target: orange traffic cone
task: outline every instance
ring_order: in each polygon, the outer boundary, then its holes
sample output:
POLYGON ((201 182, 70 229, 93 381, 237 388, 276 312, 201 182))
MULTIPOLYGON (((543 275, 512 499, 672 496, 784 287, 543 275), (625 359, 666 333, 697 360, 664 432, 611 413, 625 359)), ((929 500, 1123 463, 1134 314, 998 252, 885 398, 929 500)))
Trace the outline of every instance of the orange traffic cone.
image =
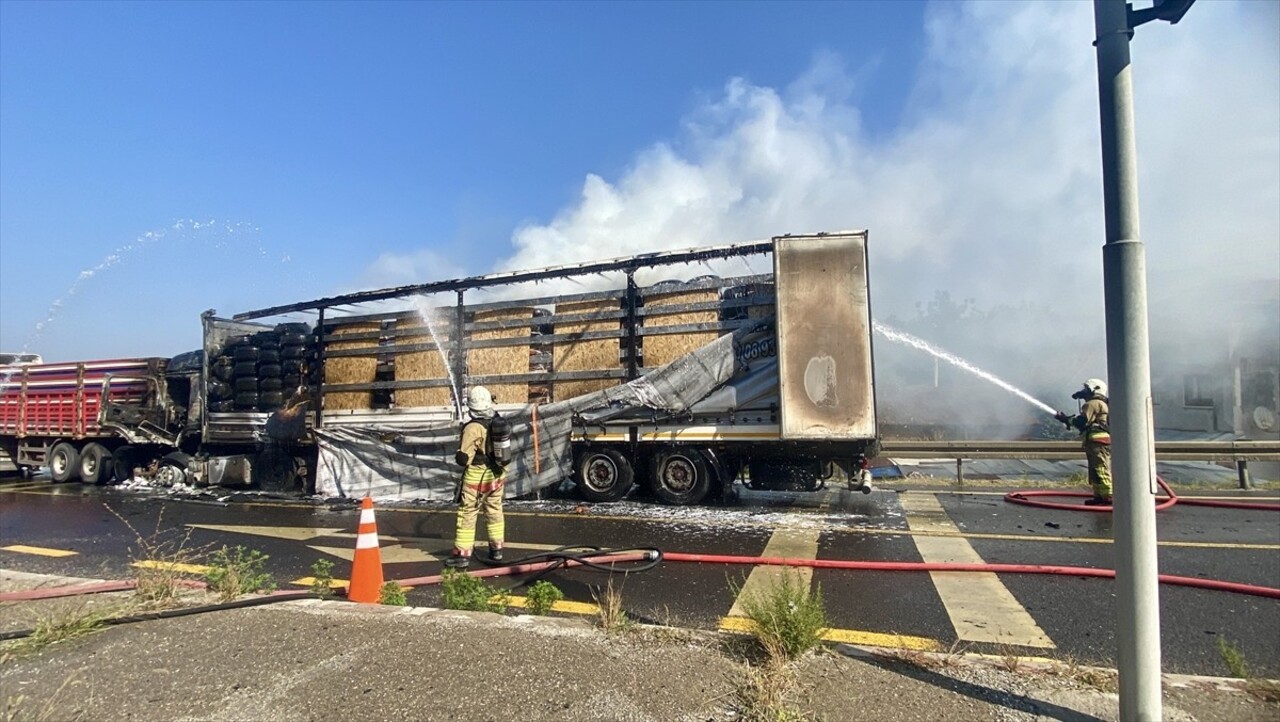
POLYGON ((362 502, 356 545, 347 597, 349 600, 364 603, 378 603, 384 580, 372 499, 367 495, 362 502))

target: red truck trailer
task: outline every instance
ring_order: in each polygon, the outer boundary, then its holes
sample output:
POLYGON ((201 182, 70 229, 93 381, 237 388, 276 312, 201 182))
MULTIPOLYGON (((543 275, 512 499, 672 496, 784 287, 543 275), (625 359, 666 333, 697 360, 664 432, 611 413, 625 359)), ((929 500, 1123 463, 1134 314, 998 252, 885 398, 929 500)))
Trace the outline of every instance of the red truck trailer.
POLYGON ((132 473, 126 464, 117 470, 115 455, 128 441, 112 423, 100 420, 100 410, 104 404, 137 408, 146 406, 165 391, 157 385, 163 382, 166 358, 137 358, 61 363, 49 363, 0 366, 0 446, 21 472, 47 465, 55 482, 82 480, 89 483, 104 483, 119 475, 123 477, 132 473))

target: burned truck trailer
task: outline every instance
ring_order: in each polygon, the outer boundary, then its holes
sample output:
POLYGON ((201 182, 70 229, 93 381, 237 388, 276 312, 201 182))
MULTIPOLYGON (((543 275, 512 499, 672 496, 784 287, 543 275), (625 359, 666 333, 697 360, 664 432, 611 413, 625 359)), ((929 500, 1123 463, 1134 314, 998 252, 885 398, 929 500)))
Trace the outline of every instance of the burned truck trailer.
POLYGON ((663 503, 691 504, 729 491, 736 479, 753 488, 815 490, 837 475, 853 488, 867 489, 866 460, 878 451, 865 230, 794 236, 362 292, 219 317, 203 313, 203 349, 171 359, 132 359, 123 367, 64 363, 45 380, 59 400, 39 396, 34 367, 0 380, 0 444, 25 466, 50 464, 57 480, 106 481, 142 472, 165 483, 240 485, 325 494, 450 500, 459 471, 452 462, 467 387, 485 385, 513 424, 515 457, 506 494, 517 497, 571 478, 584 499, 618 501, 638 484, 663 503), (693 263, 729 265, 752 257, 771 256, 772 271, 642 284, 640 279, 693 263), (44 407, 79 409, 57 429, 32 427, 44 407), (538 295, 539 289, 565 279, 601 289, 538 295), (601 288, 601 276, 617 281, 601 288))
MULTIPOLYGON (((516 464, 510 469, 507 494, 517 497, 572 477, 582 497, 592 501, 621 500, 637 483, 665 504, 691 504, 728 491, 736 479, 753 488, 815 490, 837 475, 853 488, 867 488, 866 463, 878 451, 865 231, 780 236, 764 241, 641 255, 569 266, 491 275, 364 292, 242 313, 229 320, 206 316, 206 359, 225 359, 228 340, 280 327, 262 323, 314 313, 315 344, 300 372, 311 383, 307 413, 293 424, 300 438, 316 446, 313 479, 317 493, 449 500, 458 475, 452 461, 466 388, 486 385, 514 426, 516 464), (771 256, 772 272, 738 276, 714 275, 642 285, 638 278, 690 263, 711 263, 754 256, 771 256), (611 275, 617 278, 613 288, 537 296, 538 284, 611 275), (431 303, 447 293, 448 304, 431 303)), ((263 437, 269 416, 210 411, 206 440, 263 437)))

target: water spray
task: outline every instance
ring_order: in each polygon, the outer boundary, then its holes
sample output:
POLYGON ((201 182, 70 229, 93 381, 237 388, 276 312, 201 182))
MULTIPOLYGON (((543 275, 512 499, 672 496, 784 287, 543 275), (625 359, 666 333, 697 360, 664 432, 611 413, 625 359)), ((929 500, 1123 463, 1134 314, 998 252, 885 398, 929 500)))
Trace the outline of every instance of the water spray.
POLYGON ((1009 383, 955 355, 932 345, 925 341, 909 334, 889 327, 877 321, 872 321, 873 330, 889 340, 921 350, 991 383, 1030 403, 1050 415, 1057 414, 1056 410, 1048 405, 1009 383))
POLYGON ((419 296, 414 299, 415 309, 425 324, 436 347, 438 353, 445 367, 453 396, 456 418, 461 419, 462 415, 460 392, 454 373, 450 357, 446 354, 434 324, 435 308, 429 304, 427 296, 419 296))

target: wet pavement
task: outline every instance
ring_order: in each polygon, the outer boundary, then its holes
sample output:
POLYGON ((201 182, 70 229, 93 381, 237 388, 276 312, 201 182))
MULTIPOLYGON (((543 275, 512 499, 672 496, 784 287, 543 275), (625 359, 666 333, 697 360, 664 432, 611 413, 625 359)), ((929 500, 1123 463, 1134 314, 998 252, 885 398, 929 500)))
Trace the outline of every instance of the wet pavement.
MULTIPOLYGON (((935 487, 880 490, 868 495, 832 489, 815 493, 744 492, 736 503, 720 507, 676 508, 629 501, 610 505, 585 505, 571 499, 507 502, 508 558, 553 546, 656 547, 668 552, 761 556, 780 530, 811 543, 818 559, 911 562, 924 560, 921 540, 966 545, 943 553, 976 554, 983 562, 1115 568, 1109 515, 1030 508, 1007 504, 998 489, 962 490, 935 487), (924 532, 918 507, 936 502, 941 522, 956 527, 953 535, 924 532)), ((247 493, 228 498, 182 498, 84 486, 10 482, 0 486, 0 566, 27 572, 125 579, 140 554, 138 536, 187 534, 190 549, 242 545, 270 555, 269 569, 283 588, 308 575, 317 558, 334 561, 334 577, 347 578, 358 512, 353 503, 273 499, 247 493), (15 545, 75 552, 61 557, 3 549, 15 545)), ((930 573, 815 569, 811 576, 825 598, 830 627, 870 635, 897 635, 998 654, 1013 648, 1024 654, 1115 666, 1115 586, 1111 580, 1061 576, 990 574, 1027 616, 1030 629, 1052 641, 1046 647, 1012 631, 1006 642, 979 641, 985 618, 983 600, 960 600, 930 573)), ((1237 643, 1255 674, 1280 677, 1280 600, 1161 585, 1161 615, 1164 670, 1174 673, 1225 675, 1218 649, 1219 635, 1237 643)), ((1280 514, 1179 505, 1158 515, 1161 572, 1280 588, 1280 514)), ((665 562, 656 569, 614 580, 633 619, 714 630, 734 606, 735 591, 758 566, 665 562)), ((438 573, 453 536, 453 510, 443 504, 379 504, 376 515, 387 579, 401 579, 438 573)), ((590 604, 607 577, 594 571, 566 570, 548 576, 573 601, 590 604)), ((440 607, 437 587, 412 589, 409 604, 440 607)), ((519 579, 502 577, 494 584, 523 595, 519 579)))

